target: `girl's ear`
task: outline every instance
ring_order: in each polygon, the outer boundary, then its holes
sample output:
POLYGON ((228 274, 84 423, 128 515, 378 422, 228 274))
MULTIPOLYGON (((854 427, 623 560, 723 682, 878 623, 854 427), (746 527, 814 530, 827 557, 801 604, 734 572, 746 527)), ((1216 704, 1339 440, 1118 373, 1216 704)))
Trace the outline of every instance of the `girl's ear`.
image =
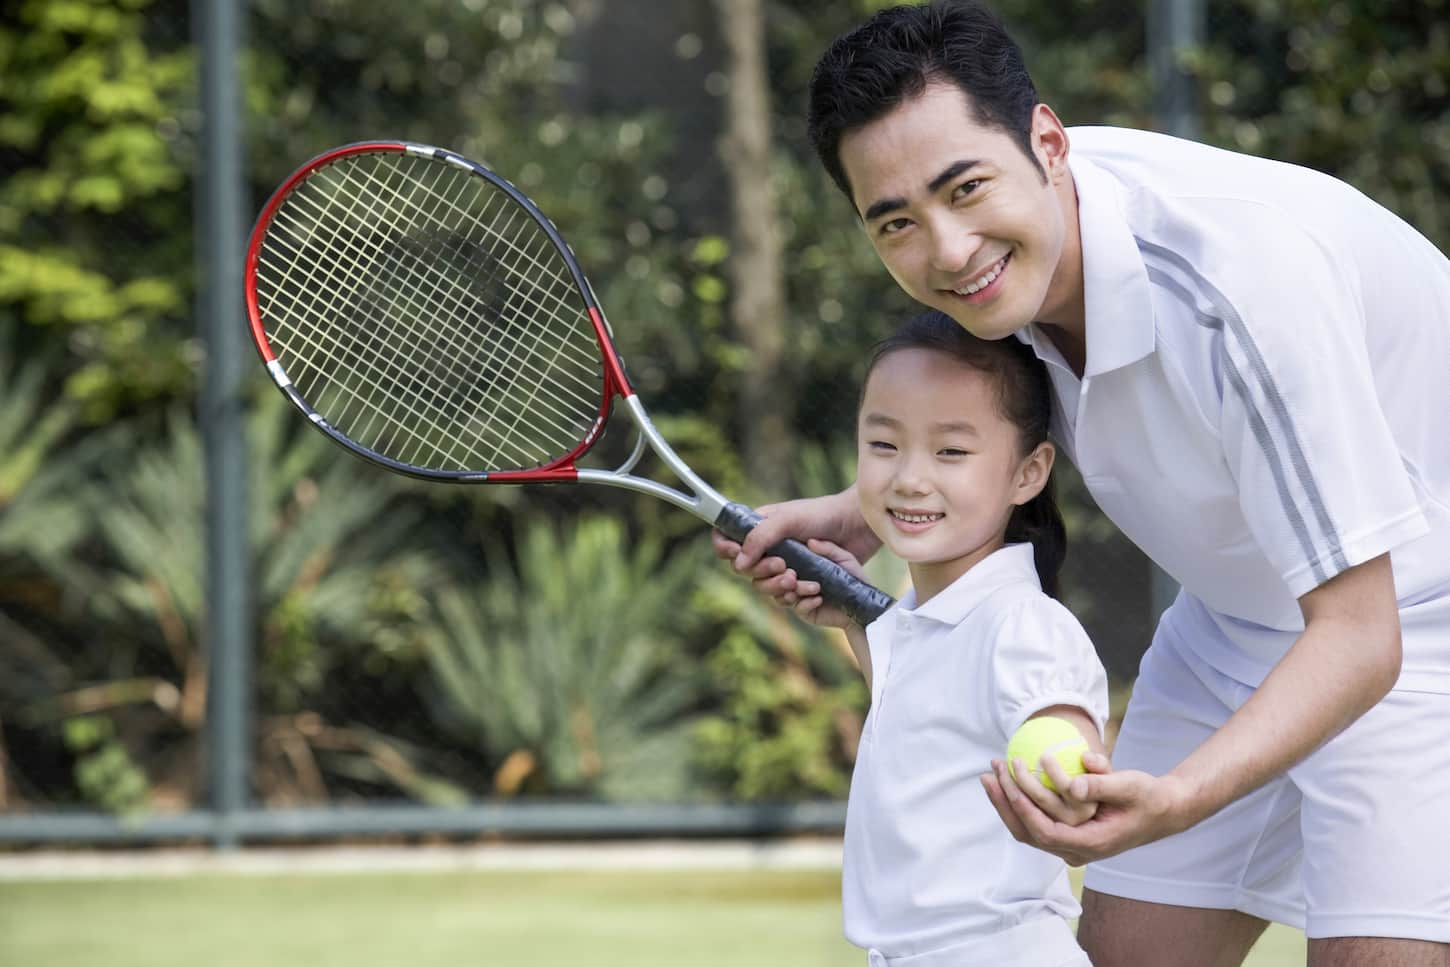
POLYGON ((1018 506, 1024 505, 1037 496, 1047 484, 1055 458, 1055 447, 1051 442, 1043 441, 1019 464, 1015 489, 1013 494, 1012 503, 1018 506))

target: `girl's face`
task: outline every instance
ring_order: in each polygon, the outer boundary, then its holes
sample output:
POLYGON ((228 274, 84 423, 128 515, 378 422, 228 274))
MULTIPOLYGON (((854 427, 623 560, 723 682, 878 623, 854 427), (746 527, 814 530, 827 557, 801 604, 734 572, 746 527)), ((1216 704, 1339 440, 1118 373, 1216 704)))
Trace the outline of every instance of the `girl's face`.
POLYGON ((1038 494, 1045 484, 1053 461, 1053 445, 1045 442, 1024 458, 1018 428, 1001 415, 993 378, 943 352, 918 348, 895 350, 878 360, 867 380, 858 419, 858 497, 864 520, 891 551, 909 563, 919 605, 956 580, 972 566, 1002 546, 1011 511, 1038 494))

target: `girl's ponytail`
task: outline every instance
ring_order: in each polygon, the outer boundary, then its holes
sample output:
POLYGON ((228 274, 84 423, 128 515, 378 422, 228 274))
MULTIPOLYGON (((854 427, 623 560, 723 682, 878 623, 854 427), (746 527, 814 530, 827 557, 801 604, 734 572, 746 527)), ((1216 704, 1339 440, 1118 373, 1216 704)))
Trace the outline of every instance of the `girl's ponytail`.
POLYGON ((1064 520, 1055 500, 1053 483, 1050 477, 1042 490, 1031 500, 1015 509, 1008 522, 1005 538, 1008 543, 1030 542, 1033 546, 1035 566, 1043 591, 1054 598, 1059 598, 1059 575, 1066 556, 1067 544, 1064 520))

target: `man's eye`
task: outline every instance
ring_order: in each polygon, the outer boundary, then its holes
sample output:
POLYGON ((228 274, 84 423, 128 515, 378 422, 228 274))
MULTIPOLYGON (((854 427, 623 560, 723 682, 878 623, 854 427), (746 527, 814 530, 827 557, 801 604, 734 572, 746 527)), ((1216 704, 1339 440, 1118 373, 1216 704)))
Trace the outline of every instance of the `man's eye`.
POLYGON ((959 185, 954 189, 953 194, 954 199, 959 200, 969 195, 977 189, 981 183, 981 179, 971 179, 959 185))
POLYGON ((910 220, 905 218, 896 218, 882 224, 880 230, 882 234, 895 234, 905 229, 911 225, 910 220))

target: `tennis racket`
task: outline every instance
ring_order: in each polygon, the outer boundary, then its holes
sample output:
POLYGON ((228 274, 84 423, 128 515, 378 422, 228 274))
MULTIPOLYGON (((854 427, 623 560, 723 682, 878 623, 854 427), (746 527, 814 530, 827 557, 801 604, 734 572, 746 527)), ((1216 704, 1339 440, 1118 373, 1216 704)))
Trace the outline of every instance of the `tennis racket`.
MULTIPOLYGON (((729 501, 699 478, 660 436, 626 377, 607 322, 573 253, 551 221, 517 188, 487 168, 444 149, 402 142, 363 142, 335 148, 302 165, 267 201, 251 234, 245 269, 245 295, 252 334, 271 379, 316 428, 353 453, 398 473, 428 480, 482 484, 595 483, 649 494, 688 511, 739 542, 762 519, 751 508, 729 501), (638 435, 630 456, 613 471, 581 467, 578 463, 599 439, 616 404, 626 412, 638 435), (686 489, 678 489, 631 473, 648 446, 686 489)), ((770 548, 804 579, 819 582, 824 596, 864 626, 889 607, 893 599, 793 540, 770 548)))

